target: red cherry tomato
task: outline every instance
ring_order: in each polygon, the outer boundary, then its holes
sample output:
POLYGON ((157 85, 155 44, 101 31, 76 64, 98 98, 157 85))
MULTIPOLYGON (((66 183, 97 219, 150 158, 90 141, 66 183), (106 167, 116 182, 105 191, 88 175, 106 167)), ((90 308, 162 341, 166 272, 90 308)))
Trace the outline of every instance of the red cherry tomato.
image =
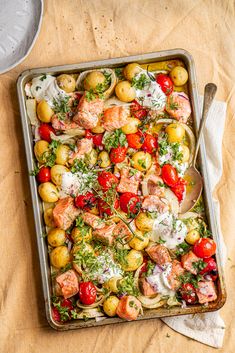
MULTIPOLYGON (((113 213, 110 207, 109 206, 104 200, 100 199, 98 201, 98 205, 100 213, 102 216, 104 213, 107 214, 109 216, 113 215, 113 213)), ((120 200, 116 199, 113 205, 114 208, 117 209, 118 209, 119 205, 119 201, 120 200)))
POLYGON ((208 258, 214 255, 216 251, 216 244, 212 239, 208 238, 201 238, 194 244, 193 251, 198 257, 203 258, 208 258))
POLYGON ((186 187, 187 181, 181 178, 179 178, 177 183, 172 187, 171 188, 171 189, 174 193, 178 199, 178 200, 180 203, 183 199, 186 191, 186 187))
POLYGON ((140 120, 147 116, 148 111, 147 110, 143 108, 143 106, 139 104, 136 100, 134 100, 131 105, 131 112, 132 116, 134 116, 136 118, 140 119, 140 120))
POLYGON ((96 288, 92 282, 81 282, 79 286, 79 299, 82 304, 89 305, 93 304, 95 302, 96 298, 97 291, 96 288))
POLYGON ((61 317, 60 311, 61 310, 56 307, 53 306, 52 309, 52 316, 55 321, 61 322, 65 322, 69 320, 71 316, 71 312, 74 308, 71 300, 69 299, 63 299, 60 304, 61 309, 62 308, 66 308, 68 313, 68 317, 67 315, 63 317, 61 317))
POLYGON ((143 151, 146 152, 150 153, 151 154, 157 149, 158 145, 156 138, 150 134, 146 134, 145 137, 144 142, 142 146, 143 151))
POLYGON ((208 273, 215 270, 217 271, 217 265, 215 259, 211 257, 203 259, 203 263, 204 262, 207 264, 205 268, 199 272, 201 273, 199 274, 203 274, 208 273))
POLYGON ((50 132, 51 134, 51 132, 55 134, 55 131, 52 126, 46 123, 42 123, 39 128, 39 132, 41 139, 42 139, 50 143, 51 141, 50 132))
POLYGON ((115 175, 110 172, 102 171, 98 176, 98 181, 101 186, 102 187, 104 191, 106 191, 111 188, 115 185, 117 185, 119 181, 118 182, 118 178, 115 175))
POLYGON ((140 203, 140 198, 136 195, 135 194, 130 192, 126 192, 126 193, 121 194, 120 199, 120 207, 123 212, 136 214, 137 212, 138 214, 140 203))
POLYGON ((44 167, 41 167, 36 177, 38 182, 41 183, 49 182, 51 179, 51 175, 50 168, 48 167, 42 166, 44 167))
POLYGON ((124 161, 126 156, 127 149, 126 147, 122 147, 120 146, 116 148, 112 148, 110 154, 110 159, 112 163, 120 163, 124 161))
POLYGON ((80 195, 75 198, 75 206, 84 210, 88 211, 93 208, 95 203, 96 203, 96 199, 95 195, 91 192, 88 192, 84 195, 80 195))
POLYGON ((181 285, 180 291, 181 295, 183 300, 184 300, 189 304, 194 304, 197 300, 196 291, 194 286, 190 283, 185 283, 181 285))
POLYGON ((54 321, 61 322, 61 319, 59 311, 56 307, 52 307, 52 317, 54 321))
POLYGON ((144 135, 140 133, 136 132, 138 133, 132 134, 130 134, 126 135, 127 141, 128 141, 128 145, 130 148, 139 149, 141 148, 144 142, 144 135))
POLYGON ((139 276, 143 273, 147 272, 147 270, 148 258, 146 257, 143 258, 143 263, 139 272, 139 276))
POLYGON ((161 175, 164 182, 166 184, 169 186, 174 186, 178 181, 178 175, 177 171, 173 166, 169 164, 165 164, 162 168, 162 175, 161 175))
POLYGON ((156 81, 160 86, 162 90, 166 95, 170 95, 172 93, 173 89, 173 85, 172 81, 169 76, 168 76, 164 74, 158 74, 156 78, 156 81))
POLYGON ((85 130, 85 138, 90 139, 94 138, 93 137, 93 135, 91 131, 89 130, 85 130))
POLYGON ((95 146, 102 146, 102 144, 103 134, 91 134, 93 133, 89 130, 85 130, 85 137, 88 139, 92 139, 95 146))

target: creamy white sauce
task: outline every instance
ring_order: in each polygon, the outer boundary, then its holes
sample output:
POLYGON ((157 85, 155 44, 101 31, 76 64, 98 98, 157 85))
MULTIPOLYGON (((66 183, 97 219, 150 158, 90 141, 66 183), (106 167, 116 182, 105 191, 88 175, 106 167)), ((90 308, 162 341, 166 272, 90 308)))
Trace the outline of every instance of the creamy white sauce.
POLYGON ((187 228, 185 224, 180 220, 176 219, 171 213, 167 212, 158 216, 155 220, 153 226, 153 230, 154 234, 157 238, 162 240, 165 241, 164 246, 165 246, 170 249, 174 249, 178 245, 183 242, 187 234, 187 228))
POLYGON ((150 80, 147 71, 142 70, 136 77, 134 78, 139 79, 141 75, 145 75, 149 81, 142 90, 138 89, 136 89, 136 97, 139 103, 144 106, 153 110, 161 110, 165 107, 166 103, 166 96, 161 89, 160 85, 155 81, 150 80))
POLYGON ((75 196, 83 194, 87 192, 91 191, 92 183, 93 183, 95 178, 94 174, 90 172, 86 173, 78 172, 74 173, 70 172, 66 172, 62 174, 62 179, 60 195, 62 197, 64 197, 68 195, 75 196))
POLYGON ((64 97, 68 95, 58 86, 57 81, 55 77, 50 75, 42 75, 32 79, 31 92, 33 96, 34 97, 35 97, 37 101, 46 100, 51 107, 53 107, 54 103, 53 104, 54 100, 59 100, 64 97))
POLYGON ((156 271, 158 272, 152 275, 145 278, 151 286, 156 290, 156 292, 160 294, 165 295, 173 296, 175 293, 176 292, 172 290, 170 285, 168 281, 168 277, 172 270, 172 264, 170 263, 163 266, 162 267, 162 271, 156 271))
POLYGON ((98 256, 97 257, 97 262, 101 265, 96 272, 92 272, 92 278, 98 281, 99 283, 103 283, 109 280, 110 278, 115 277, 121 277, 123 274, 123 272, 120 266, 121 265, 116 264, 113 260, 109 253, 105 253, 98 256))

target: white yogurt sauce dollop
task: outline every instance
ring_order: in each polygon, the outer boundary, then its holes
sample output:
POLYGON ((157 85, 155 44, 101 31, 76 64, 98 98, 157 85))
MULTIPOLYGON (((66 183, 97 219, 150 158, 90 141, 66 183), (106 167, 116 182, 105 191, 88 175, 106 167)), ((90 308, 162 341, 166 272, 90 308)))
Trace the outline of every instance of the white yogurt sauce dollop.
POLYGON ((158 271, 150 276, 146 277, 146 279, 151 286, 156 290, 156 292, 160 294, 165 295, 173 296, 175 293, 176 292, 172 290, 168 280, 168 277, 172 270, 172 265, 173 264, 169 263, 162 266, 161 265, 162 270, 158 271))

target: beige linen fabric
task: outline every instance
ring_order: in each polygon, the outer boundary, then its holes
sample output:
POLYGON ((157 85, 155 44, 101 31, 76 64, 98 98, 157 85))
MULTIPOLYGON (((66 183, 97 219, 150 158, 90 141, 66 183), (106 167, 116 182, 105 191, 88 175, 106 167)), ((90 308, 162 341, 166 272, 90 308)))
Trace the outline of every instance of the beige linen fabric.
POLYGON ((235 5, 233 0, 179 0, 128 0, 47 0, 41 32, 35 46, 27 59, 16 68, 5 74, 0 76, 0 186, 1 190, 0 217, 1 230, 0 329, 0 353, 65 353, 159 353, 170 352, 205 353, 212 352, 213 348, 207 347, 176 333, 159 320, 153 320, 61 333, 56 332, 49 328, 45 319, 39 266, 27 172, 16 92, 16 79, 20 72, 28 68, 62 64, 67 64, 180 47, 190 51, 195 60, 200 94, 206 82, 213 81, 218 85, 217 99, 228 102, 227 117, 223 142, 223 175, 214 195, 219 199, 221 210, 221 226, 228 249, 228 255, 231 259, 226 266, 226 278, 228 294, 227 304, 220 312, 226 324, 224 347, 217 352, 233 353, 235 340, 232 334, 235 327, 233 316, 235 310, 234 297, 235 286, 234 277, 235 262, 234 258, 235 244, 234 236, 235 172, 235 121, 234 117, 235 103, 235 72, 234 68, 235 56, 234 40, 235 32, 235 5))

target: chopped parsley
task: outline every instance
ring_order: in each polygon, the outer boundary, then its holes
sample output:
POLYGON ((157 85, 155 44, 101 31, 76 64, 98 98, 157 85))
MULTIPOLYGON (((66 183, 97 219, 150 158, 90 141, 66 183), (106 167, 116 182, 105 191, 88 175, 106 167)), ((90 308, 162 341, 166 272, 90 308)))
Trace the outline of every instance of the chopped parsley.
POLYGON ((198 288, 198 282, 202 280, 203 277, 200 275, 193 275, 193 274, 189 272, 185 272, 185 273, 181 275, 178 277, 181 283, 190 283, 196 288, 198 288))
POLYGON ((103 141, 102 141, 106 150, 109 152, 111 149, 112 148, 116 148, 120 146, 127 146, 127 141, 126 136, 122 131, 121 129, 116 129, 115 131, 111 132, 107 132, 104 134, 103 141))
POLYGON ((61 143, 59 141, 53 140, 52 141, 48 147, 49 149, 43 153, 42 157, 42 161, 46 164, 44 165, 47 166, 51 167, 55 165, 56 156, 56 152, 58 147, 61 143))
POLYGON ((31 176, 36 176, 39 172, 40 168, 37 166, 35 166, 33 170, 28 174, 31 176))
POLYGON ((164 241, 160 236, 157 242, 158 244, 162 244, 166 243, 165 239, 164 241))
POLYGON ((53 307, 57 309, 59 313, 61 321, 64 322, 68 321, 70 318, 70 312, 68 307, 66 306, 62 306, 60 300, 56 297, 52 297, 52 303, 53 307))
POLYGON ((204 213, 205 211, 205 210, 202 198, 199 198, 199 199, 193 209, 194 212, 199 213, 204 213))
POLYGON ((55 113, 56 113, 59 120, 64 120, 69 112, 71 111, 71 109, 69 105, 69 101, 70 97, 69 96, 65 96, 65 97, 60 96, 60 99, 58 100, 54 98, 53 101, 53 109, 55 113))
POLYGON ((187 253, 190 249, 190 245, 185 242, 180 243, 182 244, 177 245, 175 253, 177 257, 178 256, 183 255, 187 253))
POLYGON ((128 255, 129 251, 128 249, 116 249, 115 252, 114 256, 116 261, 121 265, 125 266, 129 264, 128 263, 126 257, 128 255))
POLYGON ((142 159, 138 159, 138 163, 142 168, 146 169, 147 168, 146 161, 147 160, 142 159))
POLYGON ((175 103, 174 100, 173 96, 170 96, 169 101, 167 103, 167 108, 174 111, 179 109, 179 105, 176 101, 175 103))
POLYGON ((36 88, 36 92, 37 91, 42 88, 40 86, 36 86, 35 90, 36 88))
POLYGON ((123 73, 123 68, 115 68, 114 70, 117 78, 120 80, 124 80, 125 79, 123 73))
POLYGON ((203 270, 207 265, 207 263, 205 262, 201 259, 197 261, 192 263, 194 269, 198 271, 196 272, 199 272, 203 270))
POLYGON ((48 75, 44 74, 40 77, 40 81, 44 81, 47 77, 47 76, 48 75))
POLYGON ((146 277, 151 276, 155 267, 155 265, 152 261, 148 261, 147 264, 147 268, 146 277))
POLYGON ((93 89, 88 90, 90 91, 86 91, 85 96, 86 100, 89 102, 90 102, 96 99, 96 95, 93 89))
POLYGON ((121 279, 118 285, 118 290, 120 294, 127 294, 137 296, 140 294, 138 289, 135 284, 134 280, 133 273, 130 272, 129 274, 128 272, 122 280, 121 279))
POLYGON ((144 73, 140 74, 138 78, 136 77, 135 76, 132 80, 132 86, 137 89, 142 90, 144 89, 146 85, 150 84, 151 81, 149 77, 148 77, 144 74, 142 74, 144 73))

